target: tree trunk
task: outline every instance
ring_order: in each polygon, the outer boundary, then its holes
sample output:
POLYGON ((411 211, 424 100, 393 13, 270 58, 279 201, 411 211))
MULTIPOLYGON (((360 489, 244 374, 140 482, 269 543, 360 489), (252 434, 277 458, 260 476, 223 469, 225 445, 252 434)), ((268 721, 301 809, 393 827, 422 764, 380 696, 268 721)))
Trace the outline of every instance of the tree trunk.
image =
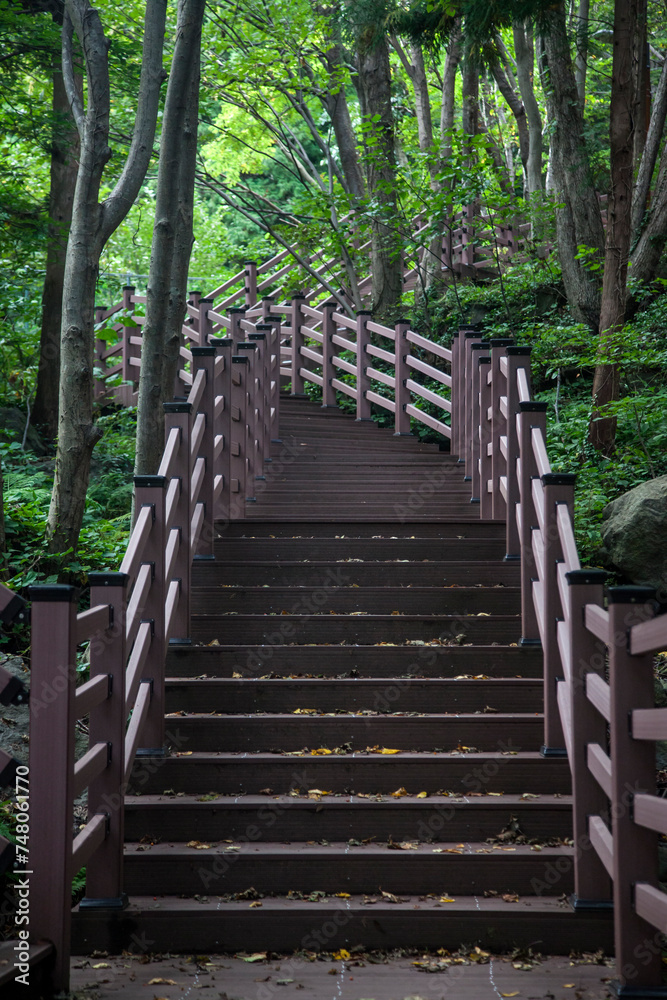
POLYGON ((651 184, 657 160, 667 115, 667 59, 663 62, 661 74, 654 97, 653 110, 636 181, 633 195, 632 224, 633 239, 638 239, 647 208, 651 184))
POLYGON ((515 91, 501 62, 496 53, 492 52, 489 59, 489 66, 499 90, 509 107, 514 117, 518 131, 519 143, 519 152, 525 175, 527 175, 528 163, 530 151, 530 143, 526 112, 523 102, 515 91))
POLYGON ((63 292, 58 440, 53 491, 47 524, 48 552, 54 555, 76 550, 84 510, 92 451, 100 433, 93 420, 93 323, 95 290, 101 252, 107 240, 126 215, 137 196, 151 158, 163 72, 162 56, 167 0, 152 0, 146 4, 142 65, 134 130, 129 153, 117 184, 104 202, 98 203, 103 171, 111 153, 108 144, 110 108, 108 45, 97 11, 89 6, 87 0, 66 0, 63 28, 63 73, 70 103, 80 138, 81 150, 66 259, 63 292), (87 79, 87 111, 75 88, 72 54, 74 31, 82 45, 87 79))
POLYGON ((568 303, 576 319, 587 324, 597 333, 600 315, 600 289, 596 269, 603 257, 604 231, 585 142, 583 118, 579 102, 566 31, 564 6, 561 0, 558 5, 548 13, 543 37, 541 66, 549 120, 551 127, 551 163, 555 197, 564 207, 556 210, 559 255, 568 303), (581 247, 585 248, 585 259, 578 255, 581 247))
POLYGON ((578 101, 582 115, 584 114, 588 51, 590 0, 579 0, 577 17, 576 38, 575 75, 578 101))
POLYGON ((391 106, 391 75, 386 37, 369 25, 360 35, 358 42, 358 73, 365 132, 366 172, 369 195, 375 206, 371 222, 371 268, 373 279, 373 310, 379 318, 390 319, 398 310, 402 293, 402 243, 398 225, 396 187, 396 162, 393 114, 391 106))
MULTIPOLYGON (((53 96, 52 100, 53 122, 50 173, 49 218, 45 281, 42 296, 42 313, 39 362, 35 397, 30 418, 31 425, 38 427, 45 438, 55 442, 58 426, 58 398, 63 285, 67 242, 78 169, 79 141, 78 134, 71 112, 60 68, 53 72, 53 96)), ((83 83, 81 74, 75 76, 78 90, 82 94, 83 83)))
POLYGON ((350 193, 355 199, 363 199, 365 192, 364 180, 357 150, 358 144, 356 135, 351 121, 344 83, 346 72, 343 56, 343 50, 340 41, 336 40, 324 55, 324 61, 329 73, 330 84, 325 101, 325 105, 330 116, 339 153, 342 171, 350 193))
POLYGON ((533 85, 534 55, 532 28, 527 24, 516 22, 513 27, 514 45, 517 67, 517 80, 528 124, 529 144, 528 156, 525 168, 526 188, 529 196, 543 192, 542 172, 542 161, 543 145, 541 113, 536 99, 533 85))
POLYGON ((630 244, 634 151, 634 135, 633 48, 637 26, 638 0, 615 0, 612 79, 610 111, 610 153, 611 183, 609 196, 598 354, 593 386, 593 409, 588 437, 596 449, 608 455, 614 451, 617 417, 606 415, 605 407, 619 398, 619 368, 611 359, 617 335, 624 323, 625 313, 628 257, 630 244))
MULTIPOLYGON (((440 136, 438 154, 437 173, 440 174, 444 165, 452 158, 452 132, 454 125, 456 89, 456 76, 462 53, 461 25, 457 22, 450 34, 443 76, 440 116, 440 136)), ((431 220, 436 232, 432 239, 428 249, 426 272, 426 288, 430 289, 442 276, 442 244, 447 221, 442 215, 442 210, 438 210, 431 220)))
POLYGON ((139 388, 135 474, 156 474, 163 449, 164 431, 163 403, 171 399, 180 358, 181 332, 185 313, 188 269, 193 239, 193 205, 198 123, 201 39, 205 0, 179 0, 176 39, 164 110, 160 149, 156 204, 146 308, 146 319, 143 329, 139 388))
POLYGON ((4 511, 4 485, 2 465, 0 463, 0 581, 4 581, 8 578, 7 569, 7 562, 6 537, 4 511))
POLYGON ((638 173, 646 142, 648 129, 650 124, 651 103, 650 56, 648 41, 648 21, 647 0, 639 0, 637 8, 637 26, 635 36, 633 40, 633 84, 635 99, 633 108, 634 130, 634 148, 633 159, 635 177, 638 173))
POLYGON ((632 278, 637 281, 650 282, 654 280, 667 239, 667 143, 663 148, 659 170, 646 223, 632 254, 632 278))

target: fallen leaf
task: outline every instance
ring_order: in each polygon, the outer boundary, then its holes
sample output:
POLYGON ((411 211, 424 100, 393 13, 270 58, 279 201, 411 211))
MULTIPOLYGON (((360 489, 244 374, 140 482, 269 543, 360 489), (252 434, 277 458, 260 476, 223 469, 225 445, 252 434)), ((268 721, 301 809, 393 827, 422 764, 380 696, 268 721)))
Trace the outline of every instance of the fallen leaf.
MULTIPOLYGON (((158 978, 151 979, 148 983, 148 985, 177 985, 176 981, 167 978, 157 977, 158 978)), ((103 967, 110 967, 108 966, 94 966, 94 968, 103 967)))
POLYGON ((408 795, 407 790, 403 787, 402 787, 391 793, 390 793, 392 797, 397 798, 403 797, 408 795))
POLYGON ((252 963, 260 961, 266 959, 268 953, 265 952, 261 953, 253 953, 251 956, 243 957, 243 961, 248 963, 252 963))
POLYGON ((337 960, 347 960, 351 957, 350 953, 345 949, 341 949, 333 954, 333 958, 337 960))
POLYGON ((519 995, 519 991, 513 991, 515 992, 507 993, 501 993, 500 996, 505 998, 514 997, 515 997, 519 995))
POLYGON ((262 904, 263 905, 261 901, 255 900, 249 904, 249 908, 255 908, 262 907, 262 904))
POLYGON ((205 849, 210 849, 211 845, 207 843, 203 843, 196 840, 192 840, 186 844, 186 846, 192 848, 200 850, 205 849))
POLYGON ((424 791, 418 793, 416 797, 419 798, 424 798, 428 797, 428 792, 424 791))
POLYGON ((333 754, 331 750, 327 748, 320 748, 311 750, 311 755, 328 755, 333 754))
POLYGON ((103 963, 98 963, 93 965, 92 968, 95 969, 106 969, 111 968, 111 965, 108 963, 101 962, 103 963))
POLYGON ((338 898, 341 898, 346 899, 351 898, 351 894, 343 892, 339 892, 341 893, 337 893, 333 894, 338 898))
POLYGON ((451 903, 457 901, 453 898, 452 898, 445 896, 443 896, 439 898, 439 902, 444 903, 451 903))

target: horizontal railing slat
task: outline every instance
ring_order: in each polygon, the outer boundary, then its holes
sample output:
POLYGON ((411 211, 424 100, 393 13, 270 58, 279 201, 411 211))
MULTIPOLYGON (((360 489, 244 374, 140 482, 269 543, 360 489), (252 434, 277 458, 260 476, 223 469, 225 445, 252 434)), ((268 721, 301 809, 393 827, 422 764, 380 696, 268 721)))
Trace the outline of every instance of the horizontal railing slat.
POLYGON ((663 834, 667 834, 667 799, 654 795, 642 793, 635 793, 633 797, 633 821, 639 825, 663 834))
POLYGON ((73 796, 78 798, 89 785, 91 781, 107 767, 109 759, 109 745, 104 742, 98 742, 92 747, 74 764, 73 796))
POLYGON ((588 699, 606 720, 610 722, 611 712, 610 690, 609 684, 605 681, 597 674, 589 671, 586 675, 586 695, 588 699))
POLYGON ((76 645, 88 640, 94 635, 99 632, 108 630, 112 624, 109 605, 100 605, 77 614, 77 624, 76 645))
POLYGON ((406 379, 406 386, 410 391, 425 400, 432 403, 450 413, 452 409, 452 405, 449 399, 444 398, 437 393, 420 385, 420 384, 411 379, 406 379))
POLYGON ((395 412, 395 405, 394 401, 382 396, 378 393, 371 390, 366 391, 366 398, 371 402, 393 413, 395 412))
POLYGON ((587 747, 587 762, 588 768, 608 798, 612 799, 612 767, 611 760, 608 755, 598 743, 590 743, 587 747))
POLYGON ((631 654, 636 655, 661 650, 667 647, 667 614, 662 614, 656 617, 632 626, 629 631, 629 648, 631 654))
POLYGON ((447 361, 451 362, 452 358, 452 352, 451 350, 433 342, 409 329, 406 334, 406 339, 411 343, 426 350, 447 361))
POLYGON ((132 714, 125 738, 124 771, 124 778, 125 782, 129 781, 135 755, 140 742, 142 729, 149 710, 152 684, 150 680, 141 679, 136 700, 132 707, 132 714))
POLYGON ((663 931, 667 923, 667 894, 659 889, 646 883, 636 883, 634 887, 635 910, 640 917, 656 928, 663 931))
POLYGON ((447 438, 451 438, 451 428, 447 425, 422 411, 412 404, 407 404, 405 410, 409 415, 414 417, 424 424, 447 438))
POLYGON ((612 835, 604 821, 600 816, 591 816, 589 819, 589 834, 591 843, 610 877, 613 877, 613 862, 614 852, 612 835))
POLYGON ((663 741, 667 739, 667 708, 653 708, 651 709, 636 709, 631 712, 631 731, 634 739, 663 741))
POLYGON ((132 582, 135 579, 146 542, 151 532, 153 515, 153 508, 147 505, 142 507, 138 513, 136 521, 129 540, 127 548, 120 567, 120 571, 127 574, 132 582))
POLYGON ((106 840, 107 830, 107 816, 103 814, 96 814, 86 825, 74 840, 72 847, 71 872, 72 879, 85 865, 95 851, 106 840))
POLYGON ((75 696, 75 708, 76 718, 80 719, 88 715, 92 709, 107 699, 109 695, 109 676, 105 674, 101 674, 92 678, 76 689, 75 696))
POLYGON ((439 370, 428 364, 420 359, 415 358, 411 355, 407 355, 406 360, 407 366, 435 380, 448 387, 452 387, 452 376, 439 370))
POLYGON ((609 617, 608 612, 598 605, 589 604, 585 606, 585 624, 587 629, 594 635, 603 642, 608 644, 610 639, 609 628, 609 617))

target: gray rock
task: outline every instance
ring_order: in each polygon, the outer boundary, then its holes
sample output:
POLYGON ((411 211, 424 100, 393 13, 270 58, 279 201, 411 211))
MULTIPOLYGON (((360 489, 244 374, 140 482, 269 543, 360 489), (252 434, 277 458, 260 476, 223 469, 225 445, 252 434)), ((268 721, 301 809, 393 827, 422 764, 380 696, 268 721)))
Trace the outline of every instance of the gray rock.
POLYGON ((605 559, 635 584, 651 586, 659 590, 658 600, 667 600, 667 475, 646 482, 619 497, 604 508, 601 532, 603 545, 602 554, 605 559))

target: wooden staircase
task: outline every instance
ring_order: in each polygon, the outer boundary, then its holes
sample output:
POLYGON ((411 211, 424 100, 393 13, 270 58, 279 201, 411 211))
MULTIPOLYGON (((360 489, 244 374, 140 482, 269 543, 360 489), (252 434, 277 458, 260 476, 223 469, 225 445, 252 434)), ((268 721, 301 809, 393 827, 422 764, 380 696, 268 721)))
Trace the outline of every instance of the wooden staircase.
POLYGON ((131 906, 109 918, 109 911, 80 910, 73 917, 73 950, 222 951, 408 947, 455 948, 464 942, 501 950, 519 945, 555 953, 611 947, 611 914, 572 911, 566 900, 573 887, 568 759, 541 757, 542 727, 541 653, 520 645, 519 566, 505 560, 504 525, 480 521, 456 457, 301 399, 281 399, 281 436, 246 520, 219 526, 214 559, 194 564, 192 645, 173 645, 168 655, 167 728, 171 756, 138 759, 126 805, 125 883, 131 906))

